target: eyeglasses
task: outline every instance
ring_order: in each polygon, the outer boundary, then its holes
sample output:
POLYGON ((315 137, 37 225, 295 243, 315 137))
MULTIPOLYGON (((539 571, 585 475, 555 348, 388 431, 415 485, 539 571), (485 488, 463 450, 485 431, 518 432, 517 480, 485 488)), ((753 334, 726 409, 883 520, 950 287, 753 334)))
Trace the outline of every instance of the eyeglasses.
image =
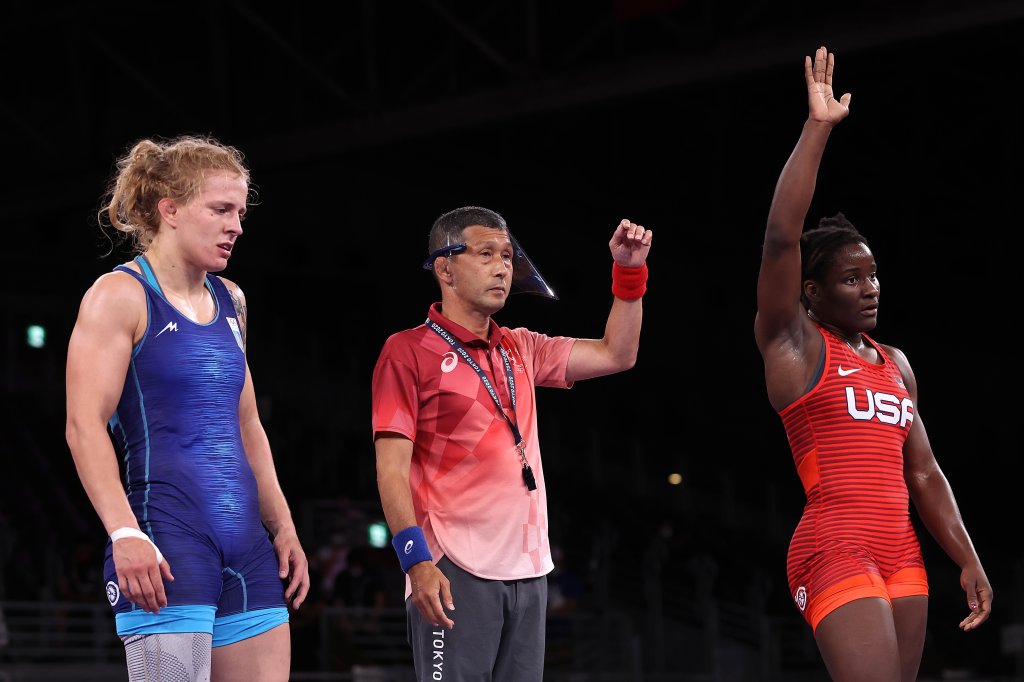
POLYGON ((466 251, 467 247, 467 243, 461 243, 442 247, 432 252, 422 264, 423 269, 429 270, 433 269, 433 263, 437 257, 448 257, 466 251))

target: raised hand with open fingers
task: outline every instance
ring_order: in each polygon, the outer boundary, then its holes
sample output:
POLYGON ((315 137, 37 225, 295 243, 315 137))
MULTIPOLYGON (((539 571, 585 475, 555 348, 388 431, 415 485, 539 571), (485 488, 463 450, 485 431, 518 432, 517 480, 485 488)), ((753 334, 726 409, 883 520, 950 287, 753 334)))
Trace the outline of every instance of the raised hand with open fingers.
POLYGON ((839 99, 835 98, 833 87, 834 54, 827 51, 826 47, 822 46, 817 49, 813 61, 810 56, 805 56, 805 76, 808 92, 809 117, 813 120, 834 125, 846 117, 849 113, 849 105, 852 98, 851 93, 844 93, 839 99))

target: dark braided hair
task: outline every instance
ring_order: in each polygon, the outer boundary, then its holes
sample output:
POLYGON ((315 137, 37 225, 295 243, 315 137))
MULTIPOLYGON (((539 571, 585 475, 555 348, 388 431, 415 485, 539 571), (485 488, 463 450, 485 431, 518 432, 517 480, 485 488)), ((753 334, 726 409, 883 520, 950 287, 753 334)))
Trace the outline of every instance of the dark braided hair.
POLYGON ((859 243, 869 247, 868 241, 840 211, 833 216, 821 218, 817 227, 805 231, 801 236, 801 265, 802 281, 811 280, 821 282, 834 262, 837 252, 846 245, 859 243))

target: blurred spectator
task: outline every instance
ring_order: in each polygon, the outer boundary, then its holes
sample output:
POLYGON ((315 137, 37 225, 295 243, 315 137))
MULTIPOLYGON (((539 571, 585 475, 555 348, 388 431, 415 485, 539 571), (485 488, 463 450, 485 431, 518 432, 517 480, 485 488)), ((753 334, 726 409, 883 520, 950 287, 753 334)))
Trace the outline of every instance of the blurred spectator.
POLYGON ((6 647, 9 642, 9 635, 2 605, 6 597, 6 573, 5 569, 12 552, 13 547, 12 543, 13 535, 6 509, 0 505, 0 650, 6 647))
POLYGON ((329 598, 331 606, 337 608, 330 624, 331 668, 337 670, 350 670, 355 666, 370 662, 358 641, 362 638, 372 638, 379 633, 381 611, 386 605, 387 593, 378 563, 372 559, 374 549, 368 546, 359 546, 347 551, 345 568, 335 576, 329 598))
POLYGON ((374 609, 384 608, 387 595, 379 567, 372 557, 374 549, 366 545, 352 549, 347 556, 347 567, 335 576, 332 597, 333 604, 338 606, 359 607, 374 609))
POLYGON ((101 573, 102 559, 99 555, 97 543, 79 538, 70 551, 70 556, 61 558, 61 567, 57 572, 56 600, 60 601, 79 602, 93 602, 104 587, 101 573))
POLYGON ((331 536, 329 544, 324 546, 318 550, 316 560, 319 566, 321 581, 321 587, 323 594, 329 596, 334 594, 337 577, 348 569, 350 548, 346 534, 340 531, 335 531, 331 536))
POLYGON ((292 645, 292 658, 295 670, 324 670, 327 663, 324 659, 326 652, 332 648, 332 641, 321 642, 321 622, 327 602, 323 588, 323 578, 319 561, 315 552, 309 564, 310 587, 305 600, 301 608, 292 612, 290 618, 292 645))
POLYGON ((548 616, 555 616, 574 612, 580 607, 580 603, 584 595, 584 582, 573 561, 570 560, 561 545, 552 543, 551 549, 554 566, 548 577, 548 616))

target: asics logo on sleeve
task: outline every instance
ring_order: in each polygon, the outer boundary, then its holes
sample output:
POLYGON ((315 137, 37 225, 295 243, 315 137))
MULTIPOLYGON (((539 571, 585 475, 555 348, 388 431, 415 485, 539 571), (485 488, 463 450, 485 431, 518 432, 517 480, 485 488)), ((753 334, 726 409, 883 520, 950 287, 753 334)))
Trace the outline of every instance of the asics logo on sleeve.
POLYGON ((841 365, 838 368, 838 374, 843 377, 848 376, 856 372, 861 370, 863 368, 855 368, 846 370, 845 371, 841 365))
POLYGON ((177 332, 178 328, 177 323, 172 321, 167 324, 156 336, 157 337, 167 331, 177 332))
POLYGON ((413 540, 408 540, 404 547, 404 553, 407 555, 411 553, 414 544, 413 540))

